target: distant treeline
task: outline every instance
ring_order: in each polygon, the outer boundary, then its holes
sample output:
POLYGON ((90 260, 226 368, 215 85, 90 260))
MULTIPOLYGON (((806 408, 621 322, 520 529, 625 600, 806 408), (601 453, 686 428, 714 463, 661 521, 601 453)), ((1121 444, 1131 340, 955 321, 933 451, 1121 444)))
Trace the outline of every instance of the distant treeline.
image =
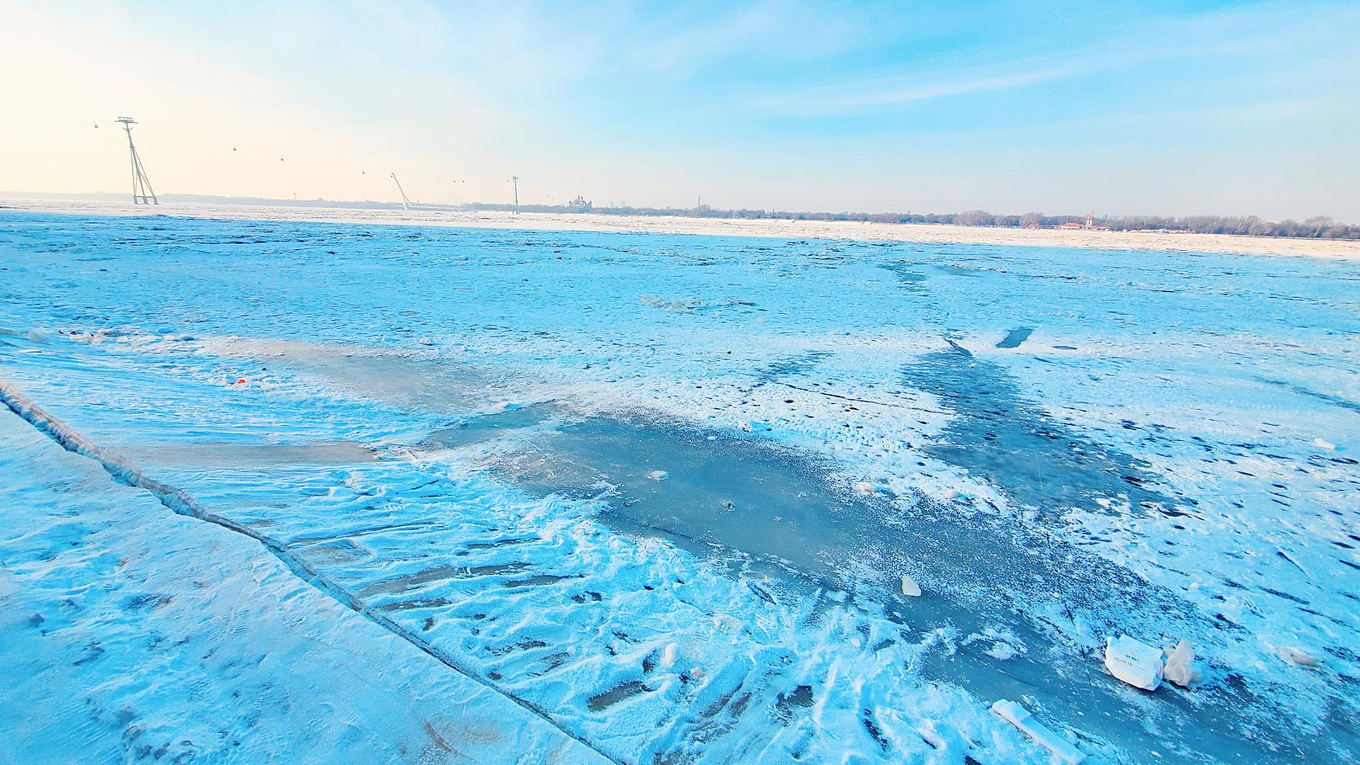
MULTIPOLYGON (((1085 225, 1088 217, 1080 215, 1049 215, 1033 212, 1017 215, 1001 215, 979 210, 942 214, 829 212, 800 212, 750 209, 716 209, 706 205, 694 208, 662 208, 622 206, 596 207, 587 202, 573 205, 520 205, 520 212, 562 213, 567 212, 616 215, 671 216, 728 219, 768 219, 866 222, 908 224, 940 224, 1008 228, 1057 228, 1065 224, 1085 225)), ((1095 216, 1092 223, 1095 227, 1118 231, 1158 231, 1331 239, 1360 239, 1360 226, 1338 223, 1327 217, 1313 217, 1301 222, 1291 220, 1269 221, 1256 217, 1193 216, 1175 217, 1151 216, 1095 216)), ((514 209, 512 205, 468 204, 464 209, 510 211, 514 209)))
POLYGON ((1107 219, 1102 225, 1112 230, 1159 230, 1258 236, 1317 238, 1322 239, 1360 239, 1360 226, 1337 223, 1327 216, 1317 216, 1298 222, 1288 219, 1281 221, 1267 221, 1257 217, 1189 216, 1178 218, 1150 216, 1122 216, 1107 219))
MULTIPOLYGON (((621 206, 598 207, 579 197, 571 203, 558 205, 520 205, 473 203, 460 205, 416 204, 411 209, 428 211, 451 210, 557 213, 589 213, 605 215, 667 216, 730 219, 767 219, 890 223, 941 224, 1006 228, 1057 228, 1067 224, 1086 225, 1088 217, 1080 215, 1048 215, 1034 211, 1018 215, 1001 215, 979 210, 943 214, 828 212, 805 212, 747 209, 716 209, 704 204, 694 208, 664 208, 621 206)), ((1091 223, 1094 227, 1117 231, 1157 231, 1278 237, 1360 240, 1360 225, 1347 225, 1319 215, 1303 220, 1268 221, 1257 217, 1192 216, 1176 217, 1148 216, 1094 216, 1091 223)), ((400 203, 367 201, 363 202, 319 199, 292 200, 185 194, 163 194, 161 200, 170 202, 401 210, 400 203)), ((30 194, 12 194, 18 198, 126 200, 126 194, 101 193, 30 194)))

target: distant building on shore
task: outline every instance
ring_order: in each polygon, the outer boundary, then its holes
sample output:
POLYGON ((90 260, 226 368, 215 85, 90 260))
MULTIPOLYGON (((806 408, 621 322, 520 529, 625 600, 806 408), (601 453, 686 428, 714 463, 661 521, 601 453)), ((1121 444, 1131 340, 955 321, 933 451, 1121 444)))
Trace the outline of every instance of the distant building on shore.
POLYGON ((1064 222, 1057 227, 1062 230, 1108 230, 1103 226, 1096 226, 1094 213, 1092 210, 1085 218, 1084 222, 1080 223, 1072 221, 1064 222))

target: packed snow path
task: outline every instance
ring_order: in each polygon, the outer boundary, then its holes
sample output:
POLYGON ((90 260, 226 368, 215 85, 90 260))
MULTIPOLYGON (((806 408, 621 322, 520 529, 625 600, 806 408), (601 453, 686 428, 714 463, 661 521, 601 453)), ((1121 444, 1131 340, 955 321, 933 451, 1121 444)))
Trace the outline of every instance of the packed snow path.
POLYGON ((1086 751, 1124 761, 1355 758, 1356 480, 1349 434, 1357 431, 1355 266, 1267 259, 659 237, 14 216, 0 232, 5 312, 0 318, 0 376, 151 479, 299 561, 293 568, 482 681, 618 761, 840 759, 1003 762, 1045 756, 985 709, 995 697, 1023 698, 1049 725, 1073 727, 1086 751), (1208 671, 1200 689, 1143 695, 1104 675, 1094 649, 1113 630, 1155 641, 1190 638, 1208 671), (926 597, 906 601, 891 591, 904 572, 923 584, 926 597), (1309 669, 1279 658, 1295 648, 1323 660, 1309 669), (996 308, 1019 293, 1023 316, 996 308))

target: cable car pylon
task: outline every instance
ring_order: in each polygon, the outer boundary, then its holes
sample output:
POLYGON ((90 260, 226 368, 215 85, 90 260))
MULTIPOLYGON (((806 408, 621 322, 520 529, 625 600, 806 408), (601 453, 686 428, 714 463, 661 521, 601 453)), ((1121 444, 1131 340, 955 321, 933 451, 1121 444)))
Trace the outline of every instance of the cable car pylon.
POLYGON ((132 196, 134 204, 159 204, 158 200, 147 176, 132 138, 131 133, 131 126, 137 123, 133 119, 126 117, 119 117, 116 121, 124 126, 129 142, 133 185, 132 196))
POLYGON ((403 209, 410 210, 412 205, 394 172, 389 175, 394 181, 399 191, 402 201, 403 209))

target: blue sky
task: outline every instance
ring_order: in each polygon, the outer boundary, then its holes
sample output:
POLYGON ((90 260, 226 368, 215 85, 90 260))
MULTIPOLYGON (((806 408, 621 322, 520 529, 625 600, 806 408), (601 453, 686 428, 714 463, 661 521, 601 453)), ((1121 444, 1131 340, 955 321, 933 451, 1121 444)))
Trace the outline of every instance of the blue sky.
POLYGON ((414 197, 444 201, 507 199, 511 174, 521 177, 521 200, 560 202, 580 193, 600 204, 690 205, 700 196, 713 205, 780 209, 1047 212, 1258 214, 1274 218, 1322 215, 1360 222, 1360 193, 1352 175, 1360 162, 1360 5, 1300 3, 708 3, 453 3, 394 0, 341 2, 123 3, 0 0, 0 62, 9 74, 0 92, 26 119, 0 127, 9 172, 0 190, 121 190, 127 173, 117 134, 91 125, 126 112, 137 118, 144 158, 159 191, 387 199, 396 196, 386 173, 396 171, 414 197))

